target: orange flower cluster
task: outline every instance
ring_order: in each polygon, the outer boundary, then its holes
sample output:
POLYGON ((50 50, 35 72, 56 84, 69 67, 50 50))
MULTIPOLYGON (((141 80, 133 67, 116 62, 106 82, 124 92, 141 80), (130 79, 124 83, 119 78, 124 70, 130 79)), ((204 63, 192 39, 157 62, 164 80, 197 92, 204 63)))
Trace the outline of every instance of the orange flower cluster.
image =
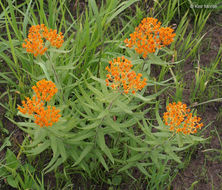
POLYGON ((187 105, 180 102, 179 101, 176 105, 175 101, 172 105, 171 103, 165 108, 167 108, 167 112, 165 112, 163 117, 166 125, 170 126, 170 130, 175 132, 178 133, 180 132, 186 134, 191 134, 196 133, 198 128, 201 128, 203 125, 203 123, 199 123, 201 119, 200 117, 193 116, 191 112, 190 114, 190 109, 187 109, 187 105))
POLYGON ((55 84, 51 81, 47 81, 44 79, 42 80, 37 82, 35 87, 34 85, 32 88, 36 94, 36 95, 38 99, 38 100, 45 101, 50 101, 50 100, 55 94, 56 92, 57 94, 58 89, 57 89, 55 84))
POLYGON ((54 107, 49 106, 48 105, 46 110, 44 106, 45 102, 50 101, 52 97, 57 91, 57 89, 55 85, 52 81, 47 81, 44 79, 38 82, 37 81, 37 86, 33 86, 32 88, 36 94, 36 96, 33 96, 32 99, 26 97, 26 101, 22 101, 23 108, 19 106, 18 105, 18 109, 21 113, 25 114, 34 115, 35 121, 35 123, 41 127, 46 126, 46 127, 54 125, 52 124, 58 121, 61 116, 60 113, 59 115, 60 110, 58 110, 54 107))
POLYGON ((60 48, 62 45, 64 41, 63 39, 64 37, 61 32, 58 35, 56 30, 49 29, 43 24, 39 25, 36 25, 32 26, 29 30, 28 39, 25 39, 25 43, 22 44, 23 48, 26 48, 26 51, 30 53, 34 54, 34 56, 41 55, 43 55, 47 50, 45 43, 46 40, 50 42, 51 46, 53 46, 57 48, 60 48))
POLYGON ((158 20, 154 18, 148 17, 149 18, 144 18, 137 28, 136 27, 134 32, 130 34, 130 39, 126 39, 124 42, 126 43, 126 46, 130 48, 135 47, 136 52, 140 54, 145 58, 147 57, 148 53, 154 53, 156 50, 156 48, 160 49, 160 48, 168 45, 172 43, 174 38, 176 34, 175 34, 173 29, 169 27, 161 27, 161 22, 158 22, 158 20))
POLYGON ((114 89, 118 88, 119 89, 123 88, 124 92, 124 93, 128 94, 131 89, 133 91, 131 92, 135 95, 136 91, 143 89, 146 84, 146 78, 143 79, 143 81, 140 80, 142 76, 142 75, 140 72, 138 75, 134 72, 136 71, 131 71, 132 66, 133 66, 129 60, 128 60, 123 56, 109 62, 110 66, 109 68, 107 65, 106 70, 111 74, 107 74, 106 85, 109 86, 109 85, 114 89))

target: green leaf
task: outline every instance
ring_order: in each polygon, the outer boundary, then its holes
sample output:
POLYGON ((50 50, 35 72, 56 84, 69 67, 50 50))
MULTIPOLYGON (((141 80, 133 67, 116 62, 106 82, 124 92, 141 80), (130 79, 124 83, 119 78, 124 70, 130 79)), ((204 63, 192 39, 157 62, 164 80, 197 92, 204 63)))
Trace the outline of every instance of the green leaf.
POLYGON ((38 145, 39 144, 43 142, 44 142, 46 136, 46 132, 47 131, 43 130, 43 128, 39 128, 38 130, 35 130, 33 142, 32 140, 31 144, 25 146, 25 147, 30 148, 31 148, 38 145))
POLYGON ((88 88, 96 95, 100 98, 103 98, 104 97, 103 93, 99 91, 99 90, 95 88, 91 85, 85 81, 88 88))
POLYGON ((171 147, 172 149, 172 151, 182 151, 187 149, 191 147, 192 145, 193 147, 193 144, 189 144, 189 145, 181 147, 177 147, 173 146, 171 147))
POLYGON ((109 169, 102 155, 99 150, 96 149, 95 151, 95 155, 99 157, 98 158, 101 163, 106 170, 107 171, 109 171, 109 169))
POLYGON ((101 120, 98 120, 92 123, 93 124, 88 124, 81 128, 83 130, 88 130, 93 129, 97 127, 101 124, 101 120))
POLYGON ((10 146, 11 146, 11 144, 10 139, 11 135, 10 136, 5 138, 4 141, 3 145, 0 147, 0 153, 5 147, 10 146))
POLYGON ((148 53, 149 58, 146 62, 146 63, 151 64, 162 65, 166 66, 170 64, 176 64, 174 63, 169 63, 164 61, 160 59, 160 57, 154 54, 150 53, 149 55, 148 53))
MULTIPOLYGON (((134 95, 136 97, 140 99, 145 102, 149 102, 154 99, 155 99, 160 95, 167 89, 169 88, 167 87, 165 88, 164 88, 156 93, 148 96, 144 97, 137 93, 134 95)), ((158 84, 161 85, 161 83, 158 84)))
POLYGON ((138 1, 139 0, 128 0, 130 1, 125 1, 120 4, 118 9, 113 13, 112 14, 111 18, 110 16, 106 23, 108 24, 109 23, 123 11, 133 4, 134 3, 138 1))
POLYGON ((58 150, 62 158, 63 162, 67 159, 67 153, 66 152, 64 143, 61 141, 57 142, 58 144, 58 150))
POLYGON ((17 178, 15 178, 11 175, 7 177, 7 181, 9 185, 15 188, 18 188, 18 182, 17 178))
POLYGON ((104 110, 98 115, 97 119, 101 119, 105 117, 109 114, 109 110, 106 109, 104 110))
POLYGON ((124 167, 123 167, 118 170, 118 174, 120 172, 122 172, 129 169, 129 168, 134 167, 135 167, 135 163, 134 162, 130 162, 130 163, 124 165, 124 167))
POLYGON ((35 148, 29 151, 26 151, 27 153, 33 155, 37 155, 44 151, 45 150, 50 146, 50 141, 49 140, 45 140, 45 142, 44 142, 41 144, 40 144, 35 148))
POLYGON ((67 142, 72 143, 70 144, 77 142, 79 142, 91 137, 95 136, 95 132, 94 131, 86 132, 88 131, 83 131, 82 133, 82 131, 78 133, 70 139, 67 139, 67 142))
MULTIPOLYGON (((54 165, 45 172, 46 173, 47 173, 53 170, 54 169, 55 169, 60 165, 63 163, 63 159, 61 158, 59 158, 54 165)), ((44 169, 45 171, 45 168, 44 169)))
POLYGON ((106 83, 104 79, 101 79, 96 77, 91 74, 91 78, 96 81, 98 81, 101 85, 105 86, 106 84, 106 83))
POLYGON ((195 141, 198 142, 206 141, 208 139, 204 139, 204 138, 193 135, 188 136, 193 140, 194 143, 195 141))
POLYGON ((139 161, 143 156, 143 154, 137 154, 139 153, 136 154, 128 159, 127 162, 132 162, 139 161))
POLYGON ((137 92, 134 96, 138 98, 144 102, 150 102, 151 100, 157 98, 154 96, 148 96, 146 97, 142 96, 138 93, 137 92))
POLYGON ((38 125, 34 123, 30 122, 17 122, 16 125, 17 123, 18 127, 23 126, 24 127, 31 128, 36 129, 34 128, 38 127, 38 125))
POLYGON ((101 128, 100 128, 97 133, 98 135, 97 142, 102 151, 104 152, 111 161, 113 163, 114 163, 114 159, 109 149, 106 145, 105 143, 104 134, 101 128))
POLYGON ((7 149, 6 156, 6 166, 12 169, 15 169, 16 170, 20 164, 20 163, 17 159, 14 153, 9 149, 7 149))
POLYGON ((113 131, 122 132, 121 128, 120 130, 120 123, 119 125, 118 121, 114 121, 114 120, 107 116, 104 120, 105 127, 106 126, 108 126, 112 128, 113 129, 115 130, 113 131))
POLYGON ((81 94, 82 92, 82 96, 86 101, 87 103, 88 101, 88 105, 89 104, 96 108, 97 111, 100 111, 100 109, 96 103, 94 103, 96 102, 91 99, 93 98, 89 96, 89 92, 87 92, 79 85, 78 84, 81 94))
POLYGON ((161 50, 163 50, 165 52, 169 55, 173 55, 174 53, 174 51, 169 49, 170 48, 164 47, 162 47, 161 50))
POLYGON ((156 132, 152 134, 155 136, 160 137, 170 137, 170 133, 168 132, 156 132))
POLYGON ((165 126, 161 118, 160 117, 158 110, 159 110, 159 102, 157 102, 156 105, 156 118, 159 125, 159 126, 163 127, 161 126, 165 126))
POLYGON ((148 152, 149 150, 149 148, 147 147, 136 147, 128 146, 129 148, 138 152, 148 152))
POLYGON ((129 107, 130 106, 125 105, 127 104, 120 101, 121 100, 116 100, 114 104, 118 107, 123 111, 128 114, 133 114, 133 113, 129 107))
POLYGON ((178 145, 180 148, 183 147, 183 140, 181 135, 179 134, 177 134, 176 137, 178 145))
POLYGON ((115 185, 120 185, 122 181, 122 176, 120 175, 115 175, 112 179, 112 184, 115 185))
POLYGON ((153 162, 158 169, 160 167, 158 159, 158 150, 154 150, 150 153, 150 157, 153 162))
POLYGON ((98 138, 97 139, 98 141, 97 142, 102 151, 104 151, 106 145, 105 142, 103 130, 100 128, 99 127, 97 134, 98 138))
POLYGON ((89 0, 89 4, 93 11, 96 17, 97 16, 99 15, 98 10, 97 4, 96 4, 95 0, 89 0))
POLYGON ((80 155, 78 159, 72 166, 72 167, 78 165, 84 158, 92 149, 93 147, 93 145, 89 144, 91 145, 87 145, 84 149, 80 155))
POLYGON ((50 76, 44 63, 40 62, 37 62, 37 63, 42 69, 47 79, 47 80, 51 81, 50 76))
POLYGON ((166 143, 164 146, 164 149, 167 154, 174 160, 179 163, 181 163, 181 161, 177 155, 172 151, 170 144, 166 143))
POLYGON ((147 170, 143 167, 143 163, 137 163, 136 165, 141 172, 147 177, 153 178, 152 177, 150 174, 148 174, 147 170))
MULTIPOLYGON (((91 112, 90 108, 91 109, 97 111, 101 112, 99 111, 101 111, 99 107, 92 101, 88 104, 86 103, 89 98, 89 96, 87 99, 87 96, 83 94, 83 96, 81 95, 75 90, 75 94, 77 97, 79 101, 82 105, 82 107, 89 116, 93 116, 92 112, 91 112), (90 109, 88 109, 89 107, 90 109)), ((86 92, 85 94, 87 94, 86 92)))

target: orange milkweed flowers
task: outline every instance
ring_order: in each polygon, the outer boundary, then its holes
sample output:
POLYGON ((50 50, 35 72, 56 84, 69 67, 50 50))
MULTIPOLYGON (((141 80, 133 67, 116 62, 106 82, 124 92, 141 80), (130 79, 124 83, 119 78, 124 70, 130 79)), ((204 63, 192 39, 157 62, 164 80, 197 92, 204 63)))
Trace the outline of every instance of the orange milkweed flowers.
POLYGON ((159 23, 157 19, 151 17, 147 17, 142 20, 138 27, 136 27, 134 32, 130 34, 130 39, 125 39, 124 43, 126 43, 126 46, 130 48, 134 47, 136 52, 140 54, 145 58, 147 57, 148 53, 154 53, 156 50, 156 48, 160 49, 160 48, 168 45, 172 43, 174 38, 176 34, 175 34, 173 29, 169 27, 161 27, 161 23, 160 21, 159 23))
POLYGON ((55 84, 51 81, 47 81, 44 79, 42 80, 37 82, 35 87, 34 85, 32 88, 36 94, 36 95, 38 99, 38 100, 45 101, 50 101, 53 96, 54 96, 56 92, 57 94, 58 89, 57 89, 55 84))
POLYGON ((166 125, 170 126, 170 130, 175 132, 177 133, 192 134, 197 132, 197 129, 201 129, 201 128, 203 125, 203 123, 199 123, 201 119, 202 118, 194 116, 192 115, 194 114, 190 113, 190 109, 187 109, 187 105, 180 102, 176 103, 175 102, 173 103, 168 103, 170 104, 166 107, 167 111, 167 112, 164 113, 163 117, 166 125))
POLYGON ((47 51, 46 40, 47 42, 48 40, 52 47, 53 46, 57 48, 60 48, 62 45, 64 41, 63 39, 64 37, 61 32, 58 35, 56 31, 56 30, 49 29, 43 24, 39 25, 33 25, 29 30, 28 38, 26 40, 25 38, 25 43, 22 44, 22 47, 25 48, 28 53, 31 53, 35 55, 33 56, 42 55, 47 51))
POLYGON ((36 86, 33 86, 32 88, 36 94, 36 96, 33 96, 32 99, 26 97, 26 101, 22 101, 23 108, 20 106, 18 106, 18 109, 21 113, 26 114, 33 115, 35 119, 35 123, 41 127, 46 127, 51 126, 58 121, 61 116, 59 113, 61 111, 52 106, 47 106, 46 110, 44 106, 46 101, 47 103, 57 91, 57 89, 55 85, 52 81, 47 81, 44 79, 38 82, 37 82, 36 86))
POLYGON ((110 66, 109 68, 107 65, 106 69, 109 73, 108 75, 107 73, 106 86, 111 86, 113 90, 114 89, 119 89, 119 90, 123 89, 124 93, 128 94, 131 90, 134 95, 137 92, 135 91, 141 90, 144 88, 147 83, 146 82, 147 79, 145 77, 142 81, 141 79, 142 75, 140 72, 138 75, 134 72, 136 71, 131 70, 132 66, 131 61, 127 60, 124 56, 122 56, 109 62, 110 66))

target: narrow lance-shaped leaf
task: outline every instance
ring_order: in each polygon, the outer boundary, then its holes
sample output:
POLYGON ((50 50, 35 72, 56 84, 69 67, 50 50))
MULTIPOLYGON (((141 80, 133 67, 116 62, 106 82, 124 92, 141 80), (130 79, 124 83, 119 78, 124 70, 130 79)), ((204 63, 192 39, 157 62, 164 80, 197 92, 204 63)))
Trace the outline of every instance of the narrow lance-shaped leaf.
POLYGON ((87 145, 84 149, 80 155, 78 159, 73 165, 74 166, 78 165, 91 150, 92 150, 93 146, 94 145, 87 145))
POLYGON ((104 152, 111 161, 113 163, 114 163, 114 159, 109 149, 105 143, 104 134, 101 128, 100 128, 97 133, 98 135, 97 142, 102 151, 104 152))

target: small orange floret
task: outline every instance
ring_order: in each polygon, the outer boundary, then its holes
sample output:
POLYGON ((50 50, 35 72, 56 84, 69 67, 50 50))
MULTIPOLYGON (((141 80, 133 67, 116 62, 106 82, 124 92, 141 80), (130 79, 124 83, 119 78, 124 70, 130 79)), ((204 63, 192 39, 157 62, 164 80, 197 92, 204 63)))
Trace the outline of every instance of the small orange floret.
POLYGON ((141 90, 145 87, 146 83, 146 79, 144 78, 141 82, 140 77, 141 79, 142 75, 140 72, 138 75, 134 72, 136 71, 131 70, 132 66, 131 62, 124 57, 122 56, 123 57, 118 57, 112 61, 109 62, 110 66, 111 67, 106 67, 106 70, 110 73, 108 74, 107 75, 106 84, 107 86, 111 86, 114 89, 120 89, 122 88, 124 93, 128 94, 131 89, 133 94, 137 93, 136 92, 136 91, 141 90))
POLYGON ((166 125, 170 126, 170 130, 175 132, 178 133, 180 132, 186 134, 192 134, 197 132, 197 129, 202 127, 204 125, 201 123, 199 123, 201 119, 200 117, 192 116, 192 113, 190 113, 190 109, 188 109, 186 104, 182 104, 181 102, 176 103, 174 101, 173 104, 169 103, 169 104, 166 108, 167 110, 168 111, 164 113, 163 118, 165 122, 166 125))
POLYGON ((35 56, 39 55, 43 55, 47 50, 47 48, 45 45, 45 40, 47 40, 50 42, 51 46, 53 46, 57 48, 60 48, 62 45, 64 41, 63 39, 64 37, 61 32, 58 34, 57 35, 56 30, 51 30, 53 29, 48 30, 48 28, 43 24, 39 25, 33 25, 29 30, 28 38, 26 40, 25 38, 25 43, 22 44, 22 47, 25 48, 28 53, 32 53, 35 56))
POLYGON ((54 95, 57 91, 57 89, 55 85, 52 81, 47 81, 44 79, 42 80, 37 82, 36 84, 37 85, 32 87, 32 88, 36 94, 36 96, 33 96, 31 100, 27 96, 26 101, 22 101, 23 108, 20 106, 18 106, 18 109, 21 113, 26 114, 33 115, 35 119, 35 123, 41 127, 45 126, 46 127, 51 126, 58 121, 61 116, 60 113, 59 115, 60 110, 58 110, 54 107, 48 106, 46 110, 44 107, 45 101, 49 101, 54 95))
POLYGON ((161 27, 161 22, 158 22, 158 20, 154 18, 148 17, 149 18, 144 18, 141 22, 138 27, 136 27, 134 32, 130 34, 130 39, 125 39, 124 42, 126 46, 130 48, 134 47, 136 52, 140 54, 145 58, 147 57, 148 53, 154 53, 158 47, 158 49, 159 49, 172 43, 174 38, 176 34, 175 34, 173 29, 169 27, 161 27))

